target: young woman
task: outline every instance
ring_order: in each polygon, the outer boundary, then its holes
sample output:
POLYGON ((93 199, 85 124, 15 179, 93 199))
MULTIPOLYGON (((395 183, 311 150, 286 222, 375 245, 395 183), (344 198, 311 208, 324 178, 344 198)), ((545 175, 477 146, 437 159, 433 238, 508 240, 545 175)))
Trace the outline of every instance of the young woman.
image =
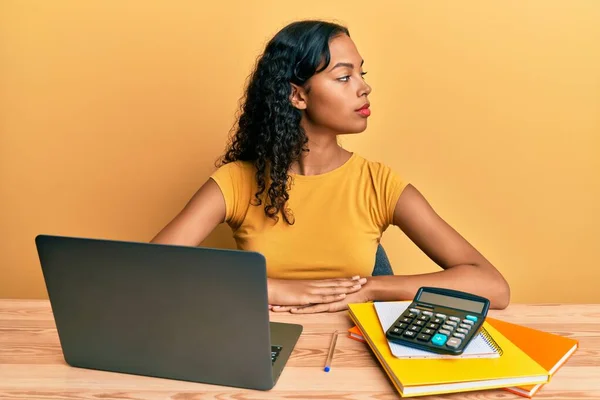
POLYGON ((385 165, 367 160, 340 147, 337 141, 337 135, 364 132, 370 112, 369 95, 372 89, 364 80, 363 61, 345 26, 321 21, 299 21, 287 26, 274 36, 259 59, 247 87, 237 127, 217 170, 203 185, 184 208, 151 242, 197 246, 222 222, 228 222, 239 249, 261 252, 267 259, 268 297, 273 310, 306 313, 345 310, 348 303, 378 300, 411 300, 420 286, 444 287, 473 293, 489 298, 492 308, 504 308, 509 304, 510 292, 508 284, 495 267, 437 214, 418 190, 385 165), (443 270, 436 273, 371 277, 377 248, 382 234, 390 224, 397 226, 443 270))

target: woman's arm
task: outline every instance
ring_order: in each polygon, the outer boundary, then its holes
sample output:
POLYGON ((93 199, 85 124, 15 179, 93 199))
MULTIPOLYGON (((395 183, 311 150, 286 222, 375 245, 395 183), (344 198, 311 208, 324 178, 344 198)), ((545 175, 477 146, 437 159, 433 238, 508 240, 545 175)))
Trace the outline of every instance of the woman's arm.
POLYGON ((420 287, 425 286, 448 288, 472 293, 488 298, 492 308, 501 309, 508 307, 510 299, 510 288, 503 276, 494 266, 436 213, 418 190, 409 184, 403 191, 395 207, 393 221, 419 248, 444 270, 439 272, 414 275, 376 276, 368 279, 362 290, 346 295, 344 299, 333 303, 285 307, 280 310, 295 313, 311 313, 340 311, 347 308, 347 304, 376 301, 412 300, 420 287))
POLYGON ((501 309, 508 307, 510 299, 510 287, 500 272, 466 240, 437 214, 418 190, 409 184, 399 198, 395 207, 393 223, 401 229, 422 251, 444 270, 433 273, 399 276, 383 276, 370 278, 364 289, 369 290, 369 297, 373 300, 408 300, 413 298, 419 288, 423 286, 443 287, 472 293, 488 298, 492 308, 501 309))
POLYGON ((214 180, 209 179, 194 195, 179 214, 160 231, 151 241, 151 243, 172 244, 188 246, 198 246, 220 223, 224 222, 226 213, 225 202, 224 197, 219 187, 214 180))

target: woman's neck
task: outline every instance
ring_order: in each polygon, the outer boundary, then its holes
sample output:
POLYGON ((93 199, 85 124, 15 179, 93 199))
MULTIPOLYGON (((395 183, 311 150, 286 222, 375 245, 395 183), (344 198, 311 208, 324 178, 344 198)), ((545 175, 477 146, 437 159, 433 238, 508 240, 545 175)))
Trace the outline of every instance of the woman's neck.
POLYGON ((335 136, 323 138, 314 139, 309 136, 309 140, 307 144, 309 151, 303 152, 299 160, 293 163, 290 168, 291 172, 301 175, 319 175, 333 170, 341 166, 349 159, 352 154, 339 146, 335 136))

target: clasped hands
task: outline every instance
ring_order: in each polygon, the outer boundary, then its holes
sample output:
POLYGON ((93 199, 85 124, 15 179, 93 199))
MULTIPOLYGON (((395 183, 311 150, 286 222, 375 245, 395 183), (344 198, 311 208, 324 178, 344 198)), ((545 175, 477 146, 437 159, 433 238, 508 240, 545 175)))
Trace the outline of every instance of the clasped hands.
POLYGON ((343 278, 316 280, 297 280, 269 279, 268 283, 269 299, 269 309, 275 312, 308 313, 331 312, 346 310, 348 303, 361 303, 370 301, 368 291, 363 287, 367 282, 366 278, 355 276, 351 278, 343 278))

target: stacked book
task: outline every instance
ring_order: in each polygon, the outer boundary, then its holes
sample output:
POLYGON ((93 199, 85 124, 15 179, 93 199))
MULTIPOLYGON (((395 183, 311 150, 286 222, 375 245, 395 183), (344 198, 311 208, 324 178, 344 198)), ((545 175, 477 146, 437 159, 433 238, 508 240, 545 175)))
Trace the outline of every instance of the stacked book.
POLYGON ((461 356, 443 355, 419 350, 389 342, 385 336, 385 332, 404 311, 411 302, 379 302, 375 303, 349 304, 349 313, 356 326, 349 330, 349 337, 368 343, 399 393, 404 397, 408 397, 499 388, 530 398, 540 389, 577 349, 578 344, 576 340, 487 317, 479 334, 471 341, 461 356))

